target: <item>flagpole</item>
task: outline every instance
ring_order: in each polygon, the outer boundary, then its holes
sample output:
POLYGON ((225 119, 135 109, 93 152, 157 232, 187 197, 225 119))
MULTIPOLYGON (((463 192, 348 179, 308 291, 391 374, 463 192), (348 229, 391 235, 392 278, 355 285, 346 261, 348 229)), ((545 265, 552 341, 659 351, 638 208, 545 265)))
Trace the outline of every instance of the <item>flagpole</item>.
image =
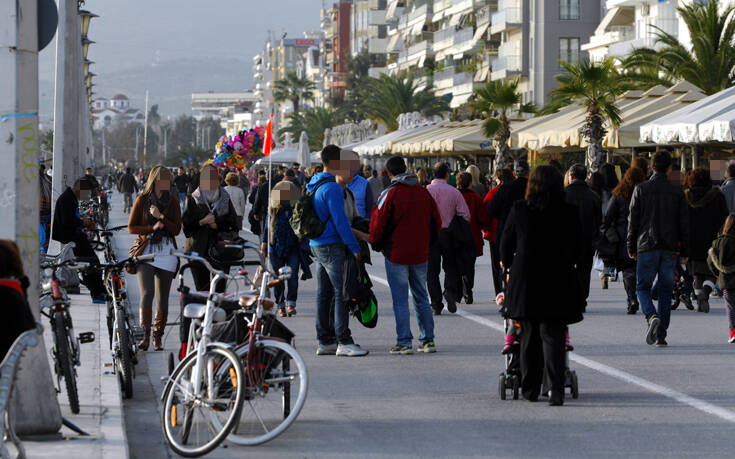
MULTIPOLYGON (((271 113, 269 123, 269 129, 266 129, 266 141, 264 144, 264 151, 268 156, 269 160, 268 165, 268 192, 267 197, 268 201, 266 219, 268 218, 270 214, 269 210, 271 198, 270 197, 272 190, 272 160, 271 151, 273 143, 272 138, 272 133, 273 113, 271 113)), ((270 247, 270 243, 268 235, 265 235, 266 239, 266 265, 269 261, 270 247)), ((270 222, 270 226, 274 224, 274 222, 270 222)))

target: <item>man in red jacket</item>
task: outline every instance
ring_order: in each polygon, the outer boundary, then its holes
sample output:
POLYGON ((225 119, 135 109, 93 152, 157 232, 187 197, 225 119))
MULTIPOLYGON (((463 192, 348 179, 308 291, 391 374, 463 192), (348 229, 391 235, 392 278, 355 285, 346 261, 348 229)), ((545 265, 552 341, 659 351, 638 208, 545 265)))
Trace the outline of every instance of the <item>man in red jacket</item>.
POLYGON ((419 343, 418 352, 432 353, 436 351, 434 340, 434 321, 427 289, 427 265, 430 244, 438 237, 442 224, 437 205, 426 189, 420 186, 416 174, 406 174, 406 165, 402 157, 391 157, 385 165, 391 180, 390 185, 381 194, 373 211, 370 226, 370 241, 374 249, 382 252, 385 258, 385 267, 393 302, 394 313, 396 322, 397 344, 389 350, 391 354, 413 354, 408 297, 409 289, 413 298, 419 329, 419 343))

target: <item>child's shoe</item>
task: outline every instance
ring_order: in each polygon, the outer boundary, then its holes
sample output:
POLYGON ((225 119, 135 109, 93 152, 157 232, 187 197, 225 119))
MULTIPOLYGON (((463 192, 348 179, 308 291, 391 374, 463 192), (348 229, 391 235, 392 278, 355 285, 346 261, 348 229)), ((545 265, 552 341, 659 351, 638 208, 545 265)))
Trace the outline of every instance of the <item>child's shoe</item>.
POLYGON ((515 335, 511 334, 507 334, 505 337, 505 341, 504 346, 501 352, 502 356, 510 353, 513 345, 515 342, 515 335))
POLYGON ((569 333, 567 331, 565 334, 565 349, 568 353, 569 352, 574 350, 574 347, 571 345, 569 333))
POLYGON ((730 332, 728 343, 735 344, 735 329, 731 329, 730 332))

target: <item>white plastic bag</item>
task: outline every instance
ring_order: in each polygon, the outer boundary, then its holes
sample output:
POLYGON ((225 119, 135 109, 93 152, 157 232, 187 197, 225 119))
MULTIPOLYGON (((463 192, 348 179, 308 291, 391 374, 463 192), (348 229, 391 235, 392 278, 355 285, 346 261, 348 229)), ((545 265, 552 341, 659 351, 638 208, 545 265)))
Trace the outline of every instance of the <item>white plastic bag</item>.
POLYGON ((605 271, 605 266, 603 260, 596 254, 594 255, 593 264, 593 269, 599 271, 605 271))

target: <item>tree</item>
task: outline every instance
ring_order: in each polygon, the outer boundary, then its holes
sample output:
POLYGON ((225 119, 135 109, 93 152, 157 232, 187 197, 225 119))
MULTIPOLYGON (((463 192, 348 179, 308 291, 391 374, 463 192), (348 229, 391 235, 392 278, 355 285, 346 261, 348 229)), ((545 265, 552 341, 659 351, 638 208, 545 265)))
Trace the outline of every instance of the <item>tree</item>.
POLYGON ((302 131, 306 132, 308 136, 310 150, 321 150, 323 146, 325 130, 333 128, 342 122, 339 112, 333 109, 320 107, 306 109, 300 113, 290 113, 286 115, 289 122, 288 126, 279 129, 278 134, 281 139, 286 133, 290 133, 292 138, 299 139, 302 131))
POLYGON ((474 90, 477 98, 473 105, 476 111, 484 114, 485 118, 482 129, 485 137, 493 139, 498 144, 496 168, 503 168, 508 162, 508 140, 511 134, 510 127, 509 112, 514 109, 521 113, 532 113, 536 111, 534 104, 521 104, 521 95, 518 91, 519 79, 507 80, 490 81, 484 87, 474 90))
POLYGON ((566 72, 555 77, 560 86, 550 91, 550 104, 545 108, 547 112, 572 103, 576 101, 584 105, 588 113, 580 132, 587 140, 589 144, 587 156, 587 161, 592 172, 597 171, 602 162, 602 142, 607 132, 605 123, 617 128, 622 121, 620 111, 616 105, 617 97, 632 87, 616 69, 614 62, 610 57, 600 62, 591 62, 585 59, 574 63, 560 62, 566 72))
POLYGON ((735 84, 735 21, 732 16, 735 8, 731 6, 720 10, 717 1, 710 1, 705 4, 695 2, 679 7, 678 11, 690 34, 692 45, 690 50, 674 36, 655 26, 656 44, 661 46, 658 50, 646 47, 635 49, 622 63, 629 75, 643 85, 651 85, 684 79, 698 87, 707 95, 711 95, 735 84))
POLYGON ((369 96, 364 101, 365 113, 372 118, 384 124, 389 131, 397 130, 398 126, 397 117, 402 113, 412 112, 416 111, 427 117, 444 114, 450 110, 448 99, 435 96, 431 84, 421 89, 412 74, 402 76, 382 74, 379 78, 367 77, 367 92, 369 96))
POLYGON ((305 78, 300 78, 295 71, 291 71, 286 74, 285 78, 278 80, 274 83, 274 88, 273 95, 276 102, 290 101, 293 105, 293 112, 298 114, 301 100, 313 100, 314 96, 313 92, 316 88, 315 83, 305 78))
POLYGON ((53 147, 54 131, 53 129, 49 129, 42 134, 41 143, 41 149, 48 152, 53 152, 53 147))
POLYGON ((346 86, 344 96, 337 90, 331 100, 332 106, 338 109, 344 118, 354 122, 358 122, 365 118, 365 113, 363 107, 363 101, 368 98, 367 91, 367 81, 371 62, 369 53, 367 47, 363 47, 360 53, 353 57, 349 56, 346 62, 346 66, 348 73, 345 79, 346 86))

